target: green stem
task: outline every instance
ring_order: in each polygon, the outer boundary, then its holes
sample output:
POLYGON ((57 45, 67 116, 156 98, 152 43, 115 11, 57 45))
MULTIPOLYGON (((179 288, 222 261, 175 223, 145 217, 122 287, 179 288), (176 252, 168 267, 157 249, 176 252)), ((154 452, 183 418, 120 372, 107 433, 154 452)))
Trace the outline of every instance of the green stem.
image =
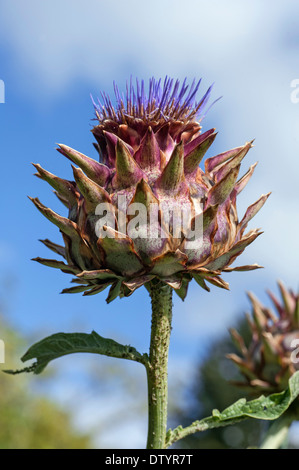
POLYGON ((160 282, 151 282, 149 289, 152 303, 152 318, 151 337, 149 359, 149 363, 147 367, 148 391, 148 432, 147 449, 161 449, 165 448, 166 437, 167 419, 168 378, 167 372, 168 366, 168 353, 171 329, 172 311, 172 289, 167 285, 160 282))
POLYGON ((290 413, 286 412, 270 426, 269 430, 265 437, 260 449, 278 449, 282 447, 286 440, 288 435, 290 424, 291 426, 293 419, 294 421, 294 416, 290 413))

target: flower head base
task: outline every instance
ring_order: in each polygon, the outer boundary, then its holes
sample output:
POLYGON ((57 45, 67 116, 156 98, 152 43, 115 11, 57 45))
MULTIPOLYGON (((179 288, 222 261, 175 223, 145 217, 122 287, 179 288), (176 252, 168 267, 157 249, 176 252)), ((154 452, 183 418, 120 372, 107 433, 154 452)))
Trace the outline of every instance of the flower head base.
POLYGON ((275 313, 269 308, 264 307, 256 298, 253 294, 248 293, 252 306, 252 315, 253 319, 247 316, 250 332, 250 341, 247 346, 244 340, 236 330, 232 329, 231 334, 234 341, 240 352, 240 357, 235 354, 229 354, 228 356, 232 361, 236 363, 247 382, 238 382, 237 385, 248 387, 253 392, 259 395, 261 391, 270 393, 283 391, 287 386, 288 381, 291 375, 299 369, 299 295, 294 294, 291 290, 287 290, 282 283, 278 282, 279 287, 282 299, 281 303, 270 291, 268 293, 275 307, 275 313))
POLYGON ((102 93, 102 103, 94 104, 99 123, 92 129, 99 155, 99 162, 64 145, 59 145, 58 151, 73 162, 74 181, 62 180, 35 164, 37 175, 53 186, 58 197, 68 209, 68 217, 62 217, 41 204, 38 199, 32 199, 38 209, 61 230, 65 246, 59 246, 47 240, 42 241, 47 247, 65 258, 66 262, 37 258, 38 262, 76 275, 75 286, 62 292, 84 292, 84 296, 95 294, 110 286, 108 302, 119 296, 129 296, 139 287, 156 278, 171 286, 181 298, 185 298, 188 285, 192 278, 204 289, 209 290, 206 282, 228 289, 228 285, 220 276, 222 271, 257 269, 258 265, 230 268, 231 264, 261 232, 252 230, 245 234, 247 224, 263 205, 269 195, 264 195, 248 208, 243 218, 239 222, 236 207, 236 199, 251 177, 255 164, 238 180, 241 162, 251 147, 251 142, 205 160, 205 172, 198 166, 216 137, 215 128, 202 133, 198 117, 207 101, 211 89, 197 103, 196 98, 200 82, 192 84, 190 90, 184 80, 183 85, 166 78, 164 84, 151 78, 147 95, 143 83, 127 86, 126 96, 121 96, 115 85, 116 105, 114 109, 109 97, 102 93))

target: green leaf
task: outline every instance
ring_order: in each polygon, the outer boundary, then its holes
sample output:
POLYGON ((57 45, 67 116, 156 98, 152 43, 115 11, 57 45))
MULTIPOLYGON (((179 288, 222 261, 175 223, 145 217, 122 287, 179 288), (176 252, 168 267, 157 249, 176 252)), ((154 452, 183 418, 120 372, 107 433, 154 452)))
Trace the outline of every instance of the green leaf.
POLYGON ((168 431, 167 436, 166 447, 183 438, 193 433, 224 426, 231 425, 248 418, 252 418, 266 420, 274 420, 280 417, 288 409, 291 404, 299 395, 299 370, 289 379, 288 388, 282 392, 273 394, 266 397, 263 395, 257 399, 247 402, 245 398, 239 400, 221 412, 213 409, 212 416, 196 421, 186 428, 180 426, 173 430, 168 431))
POLYGON ((50 361, 69 354, 76 353, 93 353, 118 358, 122 358, 135 361, 146 364, 147 360, 147 354, 142 355, 134 348, 129 345, 124 346, 111 339, 103 338, 94 331, 90 334, 82 333, 58 333, 45 338, 32 346, 28 350, 21 359, 24 362, 36 358, 36 362, 31 367, 20 370, 5 370, 4 372, 11 374, 15 374, 23 372, 33 372, 37 375, 43 371, 50 361))

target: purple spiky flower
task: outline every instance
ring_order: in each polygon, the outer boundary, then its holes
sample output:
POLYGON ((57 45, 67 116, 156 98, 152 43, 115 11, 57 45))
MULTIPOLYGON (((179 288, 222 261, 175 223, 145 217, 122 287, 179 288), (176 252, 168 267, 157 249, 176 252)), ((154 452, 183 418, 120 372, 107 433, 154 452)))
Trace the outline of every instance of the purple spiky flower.
POLYGON ((222 272, 252 270, 260 266, 254 265, 231 268, 230 264, 262 233, 256 229, 245 233, 247 224, 263 205, 269 195, 264 195, 248 208, 243 218, 239 222, 236 206, 237 195, 242 191, 253 173, 255 165, 251 166, 247 173, 238 180, 241 162, 251 147, 251 142, 207 159, 204 171, 198 166, 216 137, 215 128, 202 133, 200 124, 210 93, 210 87, 201 99, 197 100, 200 81, 187 86, 186 79, 182 84, 167 77, 163 82, 151 78, 146 92, 144 82, 128 83, 124 96, 114 84, 116 105, 104 92, 94 105, 98 123, 92 130, 100 157, 97 161, 61 143, 57 150, 73 162, 74 181, 62 180, 35 164, 37 175, 53 186, 58 197, 68 210, 68 217, 62 217, 40 203, 39 199, 32 199, 37 208, 60 229, 64 242, 64 247, 43 239, 43 243, 51 250, 65 258, 65 262, 49 259, 35 258, 39 262, 77 276, 73 281, 77 285, 62 292, 84 292, 84 296, 95 294, 110 286, 107 302, 119 296, 129 296, 138 288, 157 278, 174 289, 181 298, 185 298, 189 282, 194 278, 202 288, 209 290, 206 282, 228 289, 228 285, 220 276, 222 272), (132 235, 125 229, 134 223, 134 215, 130 209, 140 203, 146 209, 146 216, 136 221, 132 235), (99 207, 107 207, 106 215, 99 207), (183 222, 178 228, 178 220, 183 222))

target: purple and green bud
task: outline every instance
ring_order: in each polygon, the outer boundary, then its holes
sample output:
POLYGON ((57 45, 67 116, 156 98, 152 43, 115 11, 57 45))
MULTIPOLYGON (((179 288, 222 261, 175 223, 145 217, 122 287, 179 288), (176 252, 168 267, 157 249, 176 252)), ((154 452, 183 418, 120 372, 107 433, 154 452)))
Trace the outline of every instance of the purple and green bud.
POLYGON ((299 368, 299 295, 288 289, 280 281, 278 284, 281 296, 280 302, 272 292, 267 292, 274 306, 274 311, 270 308, 263 306, 252 293, 248 294, 252 307, 252 317, 247 316, 250 335, 249 341, 246 342, 243 338, 235 329, 231 329, 232 339, 238 350, 239 354, 229 354, 228 356, 239 368, 245 379, 245 382, 236 382, 236 385, 247 388, 258 395, 262 392, 270 393, 283 391, 286 387, 289 379, 299 368))
POLYGON ((104 93, 94 105, 98 123, 92 130, 99 156, 97 161, 65 145, 59 144, 58 151, 73 162, 74 181, 62 180, 35 164, 37 175, 53 187, 57 196, 69 210, 67 217, 62 217, 44 206, 36 198, 32 200, 41 213, 57 226, 62 232, 64 247, 45 239, 44 244, 56 253, 64 257, 67 264, 53 260, 35 259, 41 263, 73 272, 82 284, 63 291, 72 293, 79 292, 89 295, 100 292, 110 285, 109 302, 117 296, 129 296, 136 289, 156 278, 172 287, 182 299, 186 297, 189 282, 194 278, 201 287, 208 290, 207 282, 227 290, 228 284, 219 277, 223 271, 259 269, 257 264, 234 268, 229 267, 243 251, 261 232, 254 230, 244 233, 247 224, 263 205, 268 196, 263 196, 248 208, 240 223, 237 215, 236 198, 251 178, 255 165, 238 180, 241 163, 251 146, 251 142, 206 160, 204 171, 199 165, 215 139, 215 128, 201 133, 201 122, 211 89, 197 102, 197 98, 200 82, 190 85, 166 78, 164 83, 151 78, 146 94, 144 82, 128 83, 125 97, 115 88, 116 106, 112 105, 111 99, 104 93))

